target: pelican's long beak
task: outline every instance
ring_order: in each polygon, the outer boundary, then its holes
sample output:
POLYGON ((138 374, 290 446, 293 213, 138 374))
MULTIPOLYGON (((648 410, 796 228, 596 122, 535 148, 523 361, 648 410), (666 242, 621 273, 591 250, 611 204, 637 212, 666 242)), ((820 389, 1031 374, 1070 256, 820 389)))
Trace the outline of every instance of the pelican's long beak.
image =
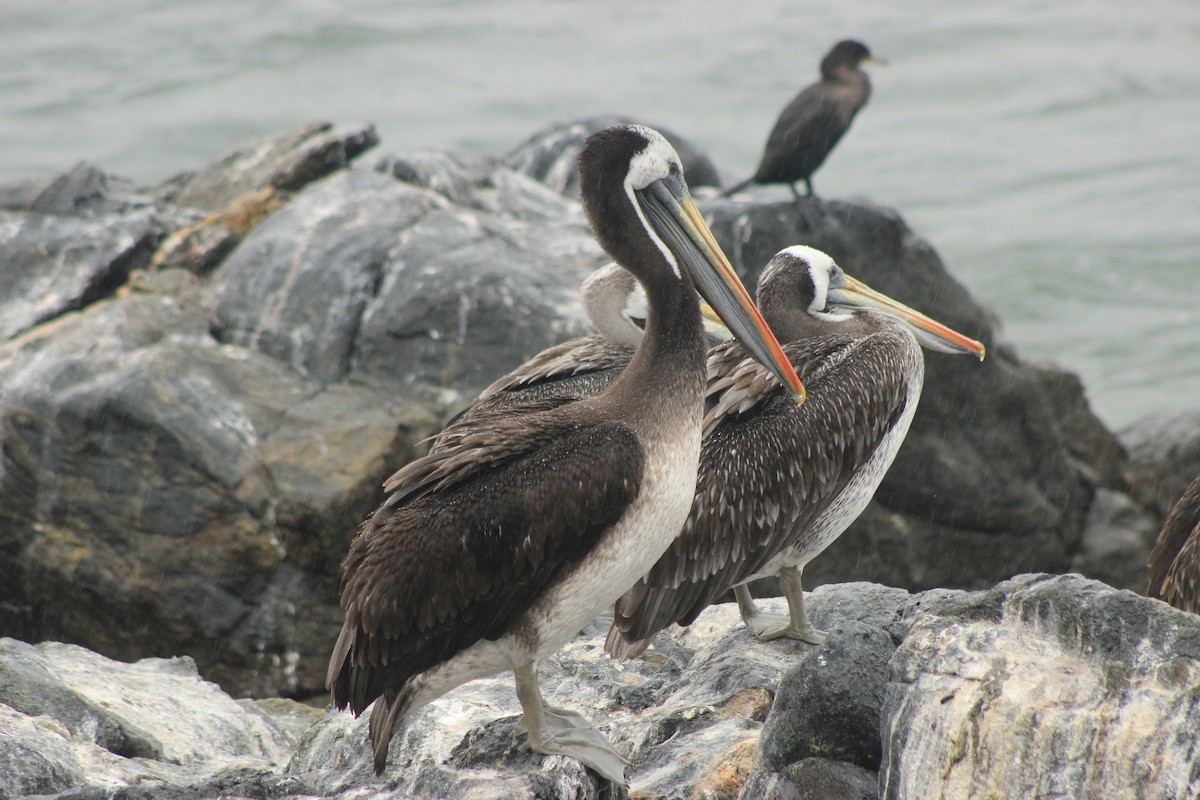
POLYGON ((799 405, 805 401, 805 390, 779 343, 692 201, 682 179, 673 182, 655 181, 637 194, 651 224, 688 272, 697 289, 726 326, 757 360, 793 391, 799 405))
POLYGON ((889 297, 872 289, 862 282, 843 273, 844 281, 840 286, 830 286, 828 293, 828 303, 847 306, 871 308, 890 315, 906 324, 912 331, 922 345, 936 351, 954 354, 970 353, 982 361, 985 356, 985 346, 980 342, 965 336, 889 297))

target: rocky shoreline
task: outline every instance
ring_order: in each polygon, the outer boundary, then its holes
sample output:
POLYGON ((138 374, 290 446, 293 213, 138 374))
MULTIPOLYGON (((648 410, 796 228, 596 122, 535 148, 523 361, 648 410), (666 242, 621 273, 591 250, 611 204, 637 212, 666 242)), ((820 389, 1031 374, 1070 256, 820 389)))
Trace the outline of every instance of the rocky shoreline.
MULTIPOLYGON (((583 278, 604 261, 573 198, 573 156, 589 131, 612 117, 549 126, 502 158, 449 150, 363 158, 379 141, 371 126, 312 125, 244 148, 158 186, 137 187, 84 163, 46 181, 0 186, 0 671, 67 655, 134 662, 186 654, 190 661, 161 662, 221 697, 306 699, 321 696, 325 660, 340 623, 336 569, 358 522, 381 499, 380 479, 419 452, 422 440, 494 377, 547 345, 587 331, 577 292, 583 278)), ((1196 618, 1077 577, 1014 577, 1025 574, 1078 572, 1120 589, 1145 591, 1145 560, 1164 514, 1200 467, 1200 413, 1111 432, 1089 410, 1084 389, 1072 373, 1024 361, 1004 338, 1000 322, 953 279, 932 248, 894 212, 862 201, 812 199, 798 207, 784 191, 728 200, 694 191, 717 237, 748 285, 781 247, 804 242, 829 252, 854 276, 986 343, 983 364, 928 354, 925 392, 907 442, 868 511, 806 574, 815 598, 847 595, 832 624, 867 623, 853 610, 863 592, 898 604, 865 629, 851 626, 827 645, 871 702, 828 712, 888 722, 861 735, 863 741, 801 756, 791 750, 807 737, 767 718, 782 705, 784 673, 814 661, 803 645, 769 651, 762 675, 719 698, 698 672, 711 644, 679 636, 627 671, 658 687, 638 700, 613 694, 629 674, 579 654, 596 646, 586 637, 560 659, 567 688, 582 674, 621 729, 640 730, 679 694, 687 708, 724 708, 741 691, 729 738, 695 751, 730 755, 721 786, 701 791, 701 768, 685 776, 683 752, 654 746, 630 772, 634 795, 916 797, 912 775, 955 786, 946 796, 984 796, 1012 767, 981 724, 1004 720, 1010 735, 1030 720, 1016 713, 1019 693, 1039 684, 1020 664, 1045 663, 1052 651, 1012 664, 966 711, 948 699, 945 714, 964 712, 975 732, 961 741, 922 734, 940 678, 969 663, 987 672, 991 652, 941 652, 945 618, 1038 631, 1039 648, 1063 648, 1082 612, 1068 611, 1095 602, 1116 615, 1109 627, 1078 628, 1076 642, 1131 691, 1146 684, 1184 716, 1196 655, 1182 645, 1196 618)), ((282 727, 257 701, 240 700, 243 732, 229 760, 136 741, 147 720, 79 723, 0 688, 0 710, 20 735, 0 737, 0 764, 24 764, 41 747, 93 749, 0 784, 0 797, 145 786, 196 788, 193 796, 299 796, 390 790, 348 768, 320 778, 327 768, 313 741, 342 742, 341 762, 355 766, 361 723, 326 717, 292 752, 306 711, 293 707, 282 727)), ((419 776, 385 775, 408 792, 480 794, 502 785, 531 796, 600 796, 585 771, 564 762, 540 776, 541 759, 511 751, 503 721, 515 708, 509 681, 461 701, 461 720, 446 743, 407 742, 419 776), (501 771, 471 778, 472 766, 502 760, 501 771)), ((1194 762, 1161 742, 1120 785, 1142 787, 1129 796, 1172 797, 1156 787, 1197 787, 1194 762)), ((1112 750, 1089 749, 1072 738, 1021 753, 1027 780, 1044 751, 1070 775, 1117 781, 1112 750)), ((702 153, 671 133, 694 185, 716 181, 717 169, 702 153)), ((718 661, 765 649, 725 619, 718 661)), ((1133 737, 1133 723, 1112 711, 1114 737, 1133 737)), ((616 733, 618 743, 633 747, 650 734, 616 733)))
POLYGON ((513 732, 520 710, 508 675, 471 682, 417 713, 398 737, 386 775, 373 777, 365 720, 284 700, 235 701, 198 675, 187 657, 118 664, 73 645, 0 642, 5 737, 0 737, 0 797, 55 794, 63 798, 217 797, 450 798, 775 798, 1076 797, 1184 798, 1200 791, 1200 764, 1192 745, 1200 714, 1200 618, 1075 575, 1022 575, 984 591, 932 590, 916 594, 868 583, 825 585, 811 593, 811 613, 831 637, 819 647, 789 640, 764 643, 749 638, 733 605, 712 606, 691 628, 662 636, 645 655, 623 666, 603 655, 603 631, 584 635, 540 667, 552 702, 584 710, 630 758, 628 791, 605 783, 571 759, 521 752, 513 732))

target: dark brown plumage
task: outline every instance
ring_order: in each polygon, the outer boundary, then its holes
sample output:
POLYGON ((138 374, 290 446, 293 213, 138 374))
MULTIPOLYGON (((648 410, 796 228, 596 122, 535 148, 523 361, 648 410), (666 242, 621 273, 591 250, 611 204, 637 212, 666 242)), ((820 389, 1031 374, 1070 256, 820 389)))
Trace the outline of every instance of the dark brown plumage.
POLYGON ((677 156, 659 133, 637 126, 624 126, 592 135, 580 156, 581 192, 589 222, 602 247, 641 281, 649 309, 645 332, 626 370, 602 393, 575 403, 531 401, 518 413, 488 414, 447 427, 434 451, 402 468, 384 484, 389 497, 361 528, 343 564, 342 604, 347 616, 330 659, 327 680, 336 706, 360 714, 374 702, 369 728, 376 774, 383 773, 391 737, 405 715, 469 680, 513 669, 531 749, 574 756, 612 781, 623 780, 623 757, 578 715, 550 708, 540 699, 535 662, 560 648, 652 564, 681 526, 693 491, 699 446, 706 347, 696 291, 698 285, 725 321, 799 393, 800 383, 690 200, 677 156))
POLYGON ((1177 608, 1193 613, 1200 613, 1200 477, 1197 477, 1184 492, 1166 519, 1148 560, 1149 574, 1148 596, 1162 600, 1177 608))
POLYGON ((800 92, 781 112, 769 136, 760 162, 753 176, 723 193, 733 194, 753 184, 787 183, 798 199, 797 181, 804 181, 809 197, 814 194, 811 178, 849 128, 856 114, 868 101, 871 91, 869 77, 860 67, 863 62, 873 60, 869 49, 862 43, 852 40, 845 40, 837 43, 822 60, 820 67, 821 79, 800 92))

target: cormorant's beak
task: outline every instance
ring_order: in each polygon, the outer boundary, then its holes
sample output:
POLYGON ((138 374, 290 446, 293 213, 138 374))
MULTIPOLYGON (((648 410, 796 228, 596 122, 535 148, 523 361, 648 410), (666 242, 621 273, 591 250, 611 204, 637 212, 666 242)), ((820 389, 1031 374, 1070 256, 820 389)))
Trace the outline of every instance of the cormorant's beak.
POLYGON ((954 354, 970 353, 982 361, 985 356, 985 346, 980 342, 965 336, 889 297, 872 289, 860 281, 842 273, 843 281, 838 286, 830 285, 827 302, 845 306, 875 309, 898 319, 909 327, 922 345, 936 351, 954 354))
POLYGON ((870 56, 864 59, 863 59, 862 63, 870 64, 878 66, 888 66, 888 61, 884 59, 873 56, 870 56))
POLYGON ((793 391, 799 405, 805 400, 805 389, 777 340, 695 206, 682 179, 672 181, 655 181, 637 193, 641 205, 653 227, 688 272, 699 293, 712 307, 725 325, 756 359, 793 391))

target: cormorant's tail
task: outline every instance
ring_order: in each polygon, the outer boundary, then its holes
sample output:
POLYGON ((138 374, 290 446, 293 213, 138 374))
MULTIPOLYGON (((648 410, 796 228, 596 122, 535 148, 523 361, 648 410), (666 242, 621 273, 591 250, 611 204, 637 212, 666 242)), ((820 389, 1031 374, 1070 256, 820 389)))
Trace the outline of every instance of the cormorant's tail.
POLYGON ((720 197, 728 197, 745 189, 755 183, 755 178, 752 176, 730 188, 725 190, 720 193, 720 197))

